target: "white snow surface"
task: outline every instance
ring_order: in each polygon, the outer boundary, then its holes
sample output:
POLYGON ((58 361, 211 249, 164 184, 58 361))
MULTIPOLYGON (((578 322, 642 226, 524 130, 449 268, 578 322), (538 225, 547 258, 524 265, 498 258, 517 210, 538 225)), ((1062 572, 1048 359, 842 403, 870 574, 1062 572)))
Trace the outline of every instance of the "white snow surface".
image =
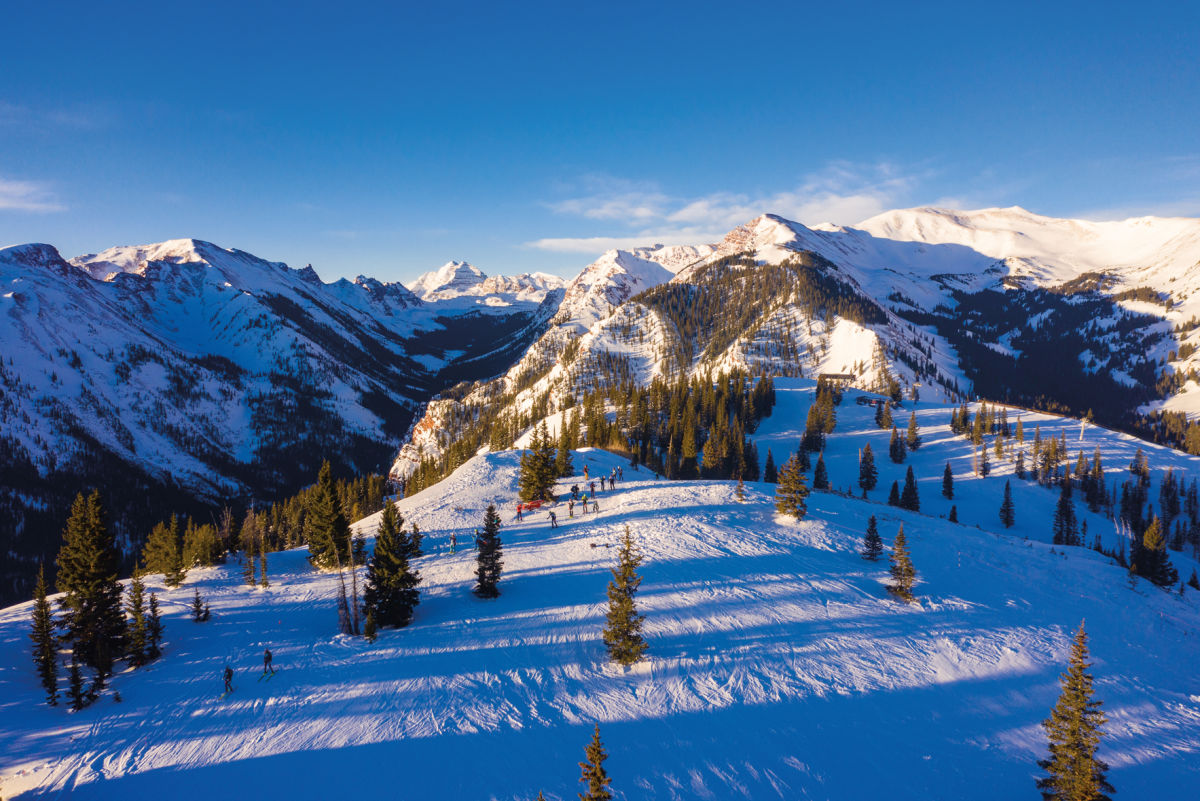
MULTIPOLYGON (((887 461, 886 438, 848 392, 824 455, 835 487, 857 477, 857 449, 870 441, 881 479, 868 501, 831 493, 812 493, 807 519, 795 523, 774 514, 770 485, 750 483, 740 504, 729 481, 665 482, 603 451, 575 451, 575 470, 602 476, 623 465, 624 481, 599 495, 600 513, 570 519, 560 503, 556 529, 543 511, 515 521, 518 452, 477 455, 443 482, 396 504, 426 534, 421 603, 410 628, 383 631, 375 645, 336 634, 335 576, 311 571, 301 550, 270 555, 270 588, 246 589, 236 564, 193 572, 177 591, 150 579, 166 610, 166 654, 151 666, 117 674, 111 694, 78 714, 45 705, 28 656, 28 603, 0 611, 0 780, 6 797, 211 799, 213 792, 298 798, 371 797, 486 799, 574 798, 584 745, 599 722, 617 799, 1008 799, 1032 796, 1045 741, 1040 725, 1055 701, 1073 629, 1086 617, 1098 693, 1109 719, 1101 749, 1120 799, 1192 798, 1200 782, 1200 594, 1175 595, 1152 588, 1092 550, 1047 545, 1056 492, 1013 478, 1011 462, 1001 459, 988 479, 968 475, 971 444, 948 432, 949 407, 924 402, 916 407, 925 444, 908 459, 918 474, 923 514, 879 503, 907 466, 887 461), (645 616, 649 658, 626 673, 608 664, 600 635, 613 546, 627 524, 646 557, 638 605, 645 616), (868 515, 874 514, 887 545, 903 522, 918 573, 917 604, 899 604, 885 592, 887 562, 867 563, 856 554, 868 515), (482 601, 472 595, 474 556, 469 539, 489 502, 502 508, 505 565, 499 600, 482 601), (1000 527, 997 512, 1005 480, 1012 482, 1019 522, 1011 531, 1000 527), (213 604, 213 620, 193 624, 185 609, 195 587, 213 604), (263 647, 272 648, 280 674, 257 682, 263 647), (949 461, 956 472, 955 500, 940 496, 942 466, 949 461), (225 663, 237 670, 234 695, 218 701, 225 663), (961 526, 943 518, 956 503, 961 526)), ((1139 445, 1147 451, 1156 484, 1167 466, 1193 476, 1198 460, 1099 428, 1052 416, 1023 413, 1027 436, 1067 433, 1072 449, 1101 447, 1110 479, 1118 477, 1139 445)), ((778 380, 778 405, 753 436, 764 459, 769 446, 780 464, 800 438, 814 382, 778 380)), ((1112 525, 1079 505, 1080 516, 1112 545, 1112 525)), ((1187 575, 1196 562, 1172 552, 1176 566, 1187 575)), ((356 524, 370 534, 378 516, 356 524)), ((583 476, 559 481, 560 494, 583 476)))

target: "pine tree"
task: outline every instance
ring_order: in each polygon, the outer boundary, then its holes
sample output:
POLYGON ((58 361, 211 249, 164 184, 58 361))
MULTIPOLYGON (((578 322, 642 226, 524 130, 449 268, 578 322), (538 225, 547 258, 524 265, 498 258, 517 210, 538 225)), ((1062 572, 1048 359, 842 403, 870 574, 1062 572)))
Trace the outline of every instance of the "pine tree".
POLYGON ((204 621, 204 617, 205 605, 203 600, 199 593, 198 588, 194 588, 194 594, 191 605, 191 612, 193 621, 198 623, 204 621))
POLYGON ((815 490, 826 491, 830 490, 830 483, 822 452, 819 455, 814 472, 812 488, 815 490))
POLYGON ((772 452, 769 447, 763 471, 763 481, 766 483, 778 483, 777 471, 772 452))
POLYGON ((1200 590, 1200 575, 1198 575, 1197 571, 1194 567, 1192 574, 1187 583, 1194 589, 1200 590))
POLYGON ((242 554, 242 571, 244 584, 251 587, 256 586, 255 554, 258 550, 257 543, 259 536, 259 526, 258 517, 253 510, 248 510, 240 531, 239 542, 242 554))
POLYGON ((806 478, 800 468, 799 459, 799 453, 791 457, 784 465, 780 472, 776 490, 776 510, 782 514, 791 516, 802 520, 807 511, 805 501, 809 493, 806 478))
POLYGON ((160 616, 157 594, 151 592, 149 603, 149 614, 147 626, 148 646, 147 654, 150 659, 158 658, 162 654, 161 647, 164 626, 160 616))
POLYGON ((913 469, 910 464, 907 469, 905 483, 904 487, 900 495, 899 502, 899 507, 912 511, 920 511, 920 502, 913 469))
POLYGON ((953 474, 950 463, 947 462, 944 469, 942 485, 942 493, 945 498, 949 499, 953 499, 954 495, 954 487, 953 474))
POLYGON ((365 639, 370 643, 374 643, 377 638, 377 626, 373 610, 368 609, 366 615, 366 620, 363 633, 365 639))
POLYGON ((604 750, 600 737, 598 724, 596 724, 592 740, 585 750, 587 761, 578 763, 582 771, 580 780, 586 787, 586 793, 578 793, 580 801, 611 801, 613 796, 609 789, 611 781, 602 765, 608 755, 604 750))
POLYGON ((883 545, 882 540, 878 532, 877 523, 875 516, 871 515, 868 520, 867 528, 864 537, 860 554, 864 559, 876 562, 883 551, 883 545))
POLYGON ((739 475, 735 490, 735 495, 736 499, 739 503, 743 503, 745 500, 745 489, 743 480, 739 475))
POLYGON ((864 499, 867 493, 875 488, 878 482, 878 475, 874 460, 873 452, 869 443, 866 443, 860 453, 859 475, 858 484, 863 493, 864 499))
POLYGON ((1152 516, 1142 538, 1142 545, 1137 562, 1138 573, 1159 587, 1170 587, 1178 581, 1178 573, 1171 563, 1167 553, 1160 520, 1157 516, 1152 516))
POLYGON ((890 490, 887 502, 889 506, 900 507, 900 494, 898 482, 894 481, 890 489, 890 490))
POLYGON ((904 462, 907 455, 907 450, 903 440, 900 436, 897 429, 893 426, 889 446, 889 457, 893 462, 898 464, 904 462))
POLYGON ((894 427, 894 421, 889 403, 885 401, 880 403, 876 406, 876 423, 880 429, 886 430, 894 427))
POLYGON ((57 587, 64 595, 60 603, 66 614, 64 622, 77 659, 95 669, 101 682, 111 674, 113 660, 122 650, 125 622, 121 607, 122 588, 118 580, 119 553, 114 537, 108 528, 98 492, 92 492, 87 498, 81 493, 75 499, 64 533, 64 542, 57 556, 57 587))
POLYGON ((267 569, 267 551, 266 536, 259 538, 259 565, 261 577, 260 586, 264 588, 269 587, 269 583, 267 569))
POLYGON ((642 659, 647 646, 641 633, 643 620, 636 607, 635 596, 642 579, 637 570, 643 560, 643 556, 635 547, 629 527, 626 525, 618 556, 618 567, 611 570, 612 578, 607 587, 608 607, 603 637, 611 660, 627 668, 642 659))
POLYGON ((340 502, 333 482, 330 463, 326 460, 320 469, 317 484, 312 496, 307 521, 310 529, 309 544, 310 561, 320 569, 331 570, 339 567, 343 555, 350 552, 350 527, 340 502))
POLYGON ((1015 462, 1014 473, 1017 478, 1022 480, 1026 479, 1025 454, 1023 449, 1019 450, 1015 462))
POLYGON ((1042 724, 1047 734, 1050 757, 1037 763, 1048 775, 1038 780, 1037 785, 1045 801, 1109 801, 1108 793, 1115 792, 1105 776, 1109 766, 1096 755, 1106 719, 1100 701, 1094 700, 1093 678, 1089 671, 1087 636, 1082 622, 1074 638, 1067 672, 1060 675, 1061 693, 1051 715, 1042 724))
POLYGON ((87 701, 83 687, 83 681, 78 660, 73 652, 72 655, 69 670, 69 696, 71 700, 71 710, 78 711, 82 709, 87 705, 87 701))
POLYGON ((906 446, 909 451, 917 451, 921 445, 921 439, 917 422, 915 410, 910 415, 910 417, 907 428, 905 442, 906 446))
POLYGON ((58 674, 57 648, 54 640, 52 611, 47 596, 47 587, 44 574, 44 567, 40 565, 37 583, 35 589, 30 638, 33 645, 33 658, 41 683, 47 694, 47 700, 50 705, 57 705, 58 692, 57 688, 58 674))
POLYGON ((477 557, 477 567, 476 572, 477 582, 474 592, 479 598, 495 598, 499 596, 498 584, 502 570, 502 545, 499 534, 500 519, 494 505, 489 505, 486 510, 477 557))
POLYGON ((375 626, 402 627, 409 624, 420 599, 417 587, 421 580, 419 572, 412 567, 409 560, 410 538, 404 536, 401 527, 403 520, 397 513, 393 504, 387 503, 383 511, 376 536, 374 552, 368 563, 364 602, 367 615, 375 620, 375 626))
POLYGON ((1053 519, 1052 530, 1052 542, 1056 545, 1074 546, 1079 545, 1077 521, 1071 496, 1071 486, 1069 481, 1063 483, 1053 519))
POLYGON ((948 521, 954 523, 958 523, 958 518, 957 509, 956 505, 952 505, 949 512, 948 517, 948 521))
POLYGON ((574 469, 570 449, 570 430, 566 420, 566 412, 561 415, 559 438, 555 462, 555 472, 558 477, 567 477, 573 475, 574 469))
POLYGON ((167 587, 179 587, 187 576, 183 565, 182 542, 178 517, 172 515, 169 522, 163 522, 154 526, 143 549, 142 560, 148 573, 161 573, 167 587))
POLYGON ((148 624, 145 607, 145 587, 140 570, 135 566, 129 588, 126 610, 129 616, 126 635, 128 660, 130 665, 136 667, 146 663, 148 656, 148 624))
POLYGON ((1014 507, 1011 491, 1010 482, 1006 480, 1003 498, 999 513, 1002 524, 1007 528, 1011 528, 1015 522, 1014 507))
POLYGON ((901 523, 892 549, 890 572, 893 581, 888 590, 898 597, 906 601, 914 600, 912 590, 916 574, 907 547, 903 524, 901 523))

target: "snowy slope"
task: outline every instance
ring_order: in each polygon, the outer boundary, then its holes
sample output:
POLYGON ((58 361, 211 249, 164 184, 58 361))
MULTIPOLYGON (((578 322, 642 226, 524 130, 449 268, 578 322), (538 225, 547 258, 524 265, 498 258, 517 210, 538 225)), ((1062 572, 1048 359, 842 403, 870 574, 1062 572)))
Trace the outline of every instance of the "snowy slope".
MULTIPOLYGON (((236 565, 197 572, 167 597, 167 655, 153 666, 116 677, 122 704, 108 697, 77 715, 45 707, 26 653, 27 604, 0 612, 0 779, 6 798, 163 796, 208 799, 216 786, 248 795, 338 797, 351 774, 355 794, 479 799, 575 798, 578 761, 593 724, 599 722, 618 799, 874 799, 884 797, 1007 799, 1030 796, 1045 741, 1039 724, 1054 703, 1072 629, 1087 618, 1098 694, 1110 719, 1101 752, 1122 799, 1188 798, 1200 784, 1200 687, 1193 667, 1200 658, 1200 595, 1177 596, 1127 581, 1123 570, 1091 550, 1049 547, 1046 489, 1016 481, 1018 526, 1005 532, 994 515, 1006 468, 987 479, 958 478, 959 526, 940 519, 940 466, 971 447, 939 428, 950 409, 920 405, 926 445, 913 455, 925 515, 823 492, 811 495, 809 518, 798 524, 775 517, 768 485, 748 485, 746 503, 737 503, 730 482, 663 482, 605 453, 586 449, 574 456, 596 476, 623 464, 626 480, 599 496, 600 514, 568 519, 562 506, 557 530, 539 513, 519 524, 512 518, 518 453, 477 456, 446 481, 398 504, 425 534, 423 599, 411 628, 383 633, 374 645, 335 634, 335 579, 310 572, 302 550, 271 555, 271 588, 245 590, 236 565), (607 665, 599 634, 613 542, 628 523, 646 556, 639 602, 645 617, 650 660, 626 673, 607 665), (875 514, 888 544, 903 522, 918 573, 918 604, 902 606, 885 593, 886 563, 865 563, 856 554, 867 514, 875 514), (503 506, 505 569, 498 601, 473 598, 470 534, 490 501, 503 506), (214 620, 194 625, 184 614, 194 585, 213 603, 214 620), (254 681, 266 645, 283 671, 267 684, 254 681), (227 661, 238 671, 234 696, 219 702, 220 672, 227 661), (459 553, 447 553, 450 534, 458 535, 459 553)), ((755 436, 783 451, 797 439, 812 390, 811 382, 780 380, 778 407, 755 436)), ((860 407, 844 402, 826 454, 835 485, 846 483, 856 445, 877 435, 860 407)), ((1111 472, 1137 443, 1089 427, 1082 447, 1101 446, 1111 472)), ((1195 460, 1148 446, 1152 468, 1194 467, 1195 460)), ((885 481, 896 471, 876 447, 885 481)), ((1044 418, 1043 432, 1074 423, 1044 418)))

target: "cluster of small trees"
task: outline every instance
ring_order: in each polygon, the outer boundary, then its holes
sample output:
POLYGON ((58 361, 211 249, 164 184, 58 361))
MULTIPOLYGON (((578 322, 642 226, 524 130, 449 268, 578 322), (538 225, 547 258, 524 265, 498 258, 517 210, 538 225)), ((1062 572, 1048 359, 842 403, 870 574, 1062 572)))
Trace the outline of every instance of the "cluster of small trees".
POLYGON ((31 633, 34 662, 50 705, 57 704, 61 649, 69 648, 68 691, 73 709, 80 709, 99 695, 113 671, 116 660, 124 659, 135 668, 160 655, 163 630, 157 595, 152 593, 147 600, 141 573, 136 571, 126 596, 118 580, 119 552, 98 493, 78 494, 71 508, 57 560, 57 590, 64 595, 58 603, 63 616, 55 620, 48 597, 44 571, 40 571, 34 598, 31 633), (90 685, 85 691, 82 667, 88 667, 95 673, 90 685), (61 635, 54 634, 57 627, 64 631, 61 635))
POLYGON ((560 437, 560 448, 556 451, 554 442, 549 433, 547 425, 544 421, 533 429, 529 448, 522 452, 520 463, 519 482, 519 494, 522 501, 551 500, 554 483, 558 477, 571 474, 572 467, 570 454, 571 442, 570 425, 563 425, 560 437))

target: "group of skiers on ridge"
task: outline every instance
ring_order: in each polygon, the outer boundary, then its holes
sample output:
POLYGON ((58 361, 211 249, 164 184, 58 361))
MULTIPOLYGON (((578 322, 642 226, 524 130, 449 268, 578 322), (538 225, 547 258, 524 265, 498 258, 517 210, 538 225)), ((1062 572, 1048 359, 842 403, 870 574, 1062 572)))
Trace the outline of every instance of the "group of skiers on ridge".
MULTIPOLYGON (((273 667, 273 656, 269 648, 264 649, 263 671, 261 676, 274 675, 275 671, 273 667)), ((234 672, 231 666, 227 663, 223 673, 225 694, 231 693, 234 689, 232 683, 234 672)))

